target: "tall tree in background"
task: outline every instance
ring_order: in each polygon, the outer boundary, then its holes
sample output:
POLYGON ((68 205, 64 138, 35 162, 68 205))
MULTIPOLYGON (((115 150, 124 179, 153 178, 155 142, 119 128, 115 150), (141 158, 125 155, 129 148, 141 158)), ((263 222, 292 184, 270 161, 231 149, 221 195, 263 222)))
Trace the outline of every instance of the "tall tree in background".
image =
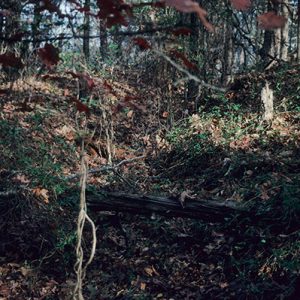
MULTIPOLYGON (((262 48, 260 52, 262 59, 263 63, 266 64, 270 61, 270 59, 274 58, 274 46, 275 34, 274 32, 269 30, 265 30, 263 40, 263 44, 262 48)), ((268 0, 267 3, 267 9, 265 10, 269 11, 273 9, 272 4, 270 0, 268 0)))
POLYGON ((33 49, 36 50, 39 46, 40 43, 38 42, 40 34, 40 24, 42 20, 42 15, 40 12, 39 7, 39 3, 35 3, 34 6, 34 16, 33 21, 31 25, 31 29, 33 49))
POLYGON ((15 35, 22 30, 21 29, 20 23, 21 17, 22 5, 20 0, 10 0, 8 1, 3 2, 5 3, 1 3, 1 8, 5 9, 4 10, 4 15, 2 15, 2 35, 7 39, 15 35))
POLYGON ((288 59, 289 38, 289 8, 290 8, 289 4, 289 0, 282 0, 281 7, 281 15, 287 19, 287 21, 284 25, 284 26, 281 30, 281 48, 280 55, 281 53, 281 58, 283 61, 287 61, 288 59))
POLYGON ((232 77, 232 71, 234 59, 234 50, 233 31, 232 18, 232 14, 229 14, 228 18, 224 24, 224 48, 222 69, 221 84, 226 85, 231 81, 232 77))
POLYGON ((105 60, 108 56, 108 49, 107 30, 106 21, 104 20, 99 20, 99 27, 100 35, 99 33, 100 39, 100 52, 102 60, 105 60))
POLYGON ((297 9, 297 60, 299 64, 300 62, 300 0, 298 0, 297 9))
POLYGON ((84 15, 83 34, 83 51, 85 58, 86 62, 89 62, 90 58, 90 7, 91 3, 90 0, 85 0, 84 5, 84 15))

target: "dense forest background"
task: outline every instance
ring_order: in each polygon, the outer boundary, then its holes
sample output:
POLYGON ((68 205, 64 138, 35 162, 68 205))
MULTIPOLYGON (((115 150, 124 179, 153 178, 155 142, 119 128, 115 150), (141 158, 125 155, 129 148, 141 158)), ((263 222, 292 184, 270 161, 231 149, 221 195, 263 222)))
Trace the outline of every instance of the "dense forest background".
POLYGON ((299 299, 300 251, 299 232, 300 198, 300 2, 292 0, 242 0, 208 1, 176 0, 157 1, 89 0, 0 0, 0 277, 0 299, 299 299))

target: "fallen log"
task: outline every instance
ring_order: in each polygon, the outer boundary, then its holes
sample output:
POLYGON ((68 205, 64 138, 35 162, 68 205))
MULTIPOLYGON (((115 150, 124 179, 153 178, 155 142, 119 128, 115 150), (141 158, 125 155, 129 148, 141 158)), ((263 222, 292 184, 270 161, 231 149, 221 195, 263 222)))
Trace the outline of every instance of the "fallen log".
POLYGON ((237 217, 247 218, 249 215, 249 211, 242 207, 237 206, 235 203, 229 202, 221 202, 209 200, 203 200, 191 199, 187 200, 183 207, 178 198, 174 197, 166 197, 146 195, 131 194, 116 192, 104 192, 87 192, 87 200, 88 208, 94 211, 107 211, 126 212, 138 214, 147 214, 155 213, 166 216, 173 217, 184 217, 214 222, 237 217))

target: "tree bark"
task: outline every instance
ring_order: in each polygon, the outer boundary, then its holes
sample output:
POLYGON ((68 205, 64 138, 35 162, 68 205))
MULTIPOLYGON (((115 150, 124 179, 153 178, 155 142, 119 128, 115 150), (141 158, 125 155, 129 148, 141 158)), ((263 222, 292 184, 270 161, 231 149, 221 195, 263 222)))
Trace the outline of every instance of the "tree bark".
POLYGON ((0 37, 3 37, 4 21, 4 18, 1 14, 0 16, 0 37))
POLYGON ((108 51, 107 31, 107 27, 104 19, 99 21, 100 22, 99 26, 100 32, 100 52, 102 60, 105 61, 107 58, 109 54, 108 51))
MULTIPOLYGON (((288 55, 289 37, 289 22, 290 21, 287 21, 284 26, 281 30, 281 58, 283 61, 287 61, 288 59, 288 55)), ((282 9, 281 7, 282 12, 282 16, 283 16, 288 20, 289 16, 289 1, 287 0, 283 0, 281 6, 282 4, 282 9)))
POLYGON ((299 14, 300 10, 300 0, 298 0, 297 11, 298 11, 297 28, 297 62, 300 63, 300 12, 299 14))
POLYGON ((232 22, 231 18, 230 18, 225 25, 224 47, 223 68, 222 72, 221 81, 223 85, 227 85, 231 82, 232 78, 232 72, 234 52, 233 33, 232 22))
POLYGON ((33 42, 32 43, 34 51, 35 52, 39 46, 40 44, 40 42, 38 42, 40 35, 40 24, 42 20, 42 16, 39 10, 39 3, 36 3, 34 7, 34 15, 33 22, 31 26, 31 30, 32 38, 33 42))
MULTIPOLYGON (((269 30, 265 30, 264 33, 264 37, 263 44, 262 48, 260 52, 261 57, 265 65, 267 65, 270 61, 270 57, 276 57, 274 47, 275 49, 274 44, 276 43, 275 36, 275 32, 269 30)), ((270 1, 268 1, 267 6, 267 11, 271 11, 273 8, 270 1)))
MULTIPOLYGON (((195 14, 191 14, 190 19, 190 27, 193 31, 193 35, 190 36, 189 41, 188 48, 189 46, 189 55, 192 59, 196 59, 198 55, 199 45, 199 23, 198 18, 195 14)), ((186 102, 190 102, 194 101, 197 97, 198 93, 198 88, 199 84, 194 81, 190 80, 187 84, 187 97, 186 102)), ((188 107, 188 103, 185 103, 185 107, 188 107)))
POLYGON ((83 51, 85 58, 85 59, 88 64, 90 57, 90 45, 89 47, 90 41, 90 37, 89 39, 90 33, 90 15, 87 13, 90 9, 90 0, 85 0, 84 6, 85 10, 84 19, 84 31, 83 36, 84 34, 83 43, 83 51))
POLYGON ((118 211, 139 214, 148 214, 155 213, 166 216, 173 217, 184 217, 198 219, 213 222, 222 221, 225 219, 240 216, 244 218, 248 216, 249 212, 245 209, 238 206, 231 202, 221 202, 209 200, 187 199, 183 207, 180 201, 180 196, 176 197, 163 197, 144 195, 132 194, 113 192, 105 193, 107 192, 91 192, 87 194, 87 200, 89 209, 96 211, 106 210, 109 211, 118 211))

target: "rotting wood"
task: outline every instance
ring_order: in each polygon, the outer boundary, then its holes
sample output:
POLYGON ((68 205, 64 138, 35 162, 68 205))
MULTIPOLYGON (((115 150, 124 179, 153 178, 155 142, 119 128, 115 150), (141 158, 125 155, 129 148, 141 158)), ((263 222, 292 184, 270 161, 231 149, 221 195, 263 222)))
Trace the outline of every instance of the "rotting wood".
POLYGON ((228 218, 240 217, 245 218, 249 217, 249 211, 246 209, 231 202, 221 202, 210 200, 205 200, 189 199, 183 208, 178 198, 174 197, 166 197, 146 195, 132 194, 117 192, 89 192, 87 195, 87 203, 90 210, 97 211, 105 210, 109 211, 126 212, 138 214, 144 214, 155 213, 166 216, 173 217, 184 217, 203 220, 213 222, 217 222, 222 221, 228 218))

